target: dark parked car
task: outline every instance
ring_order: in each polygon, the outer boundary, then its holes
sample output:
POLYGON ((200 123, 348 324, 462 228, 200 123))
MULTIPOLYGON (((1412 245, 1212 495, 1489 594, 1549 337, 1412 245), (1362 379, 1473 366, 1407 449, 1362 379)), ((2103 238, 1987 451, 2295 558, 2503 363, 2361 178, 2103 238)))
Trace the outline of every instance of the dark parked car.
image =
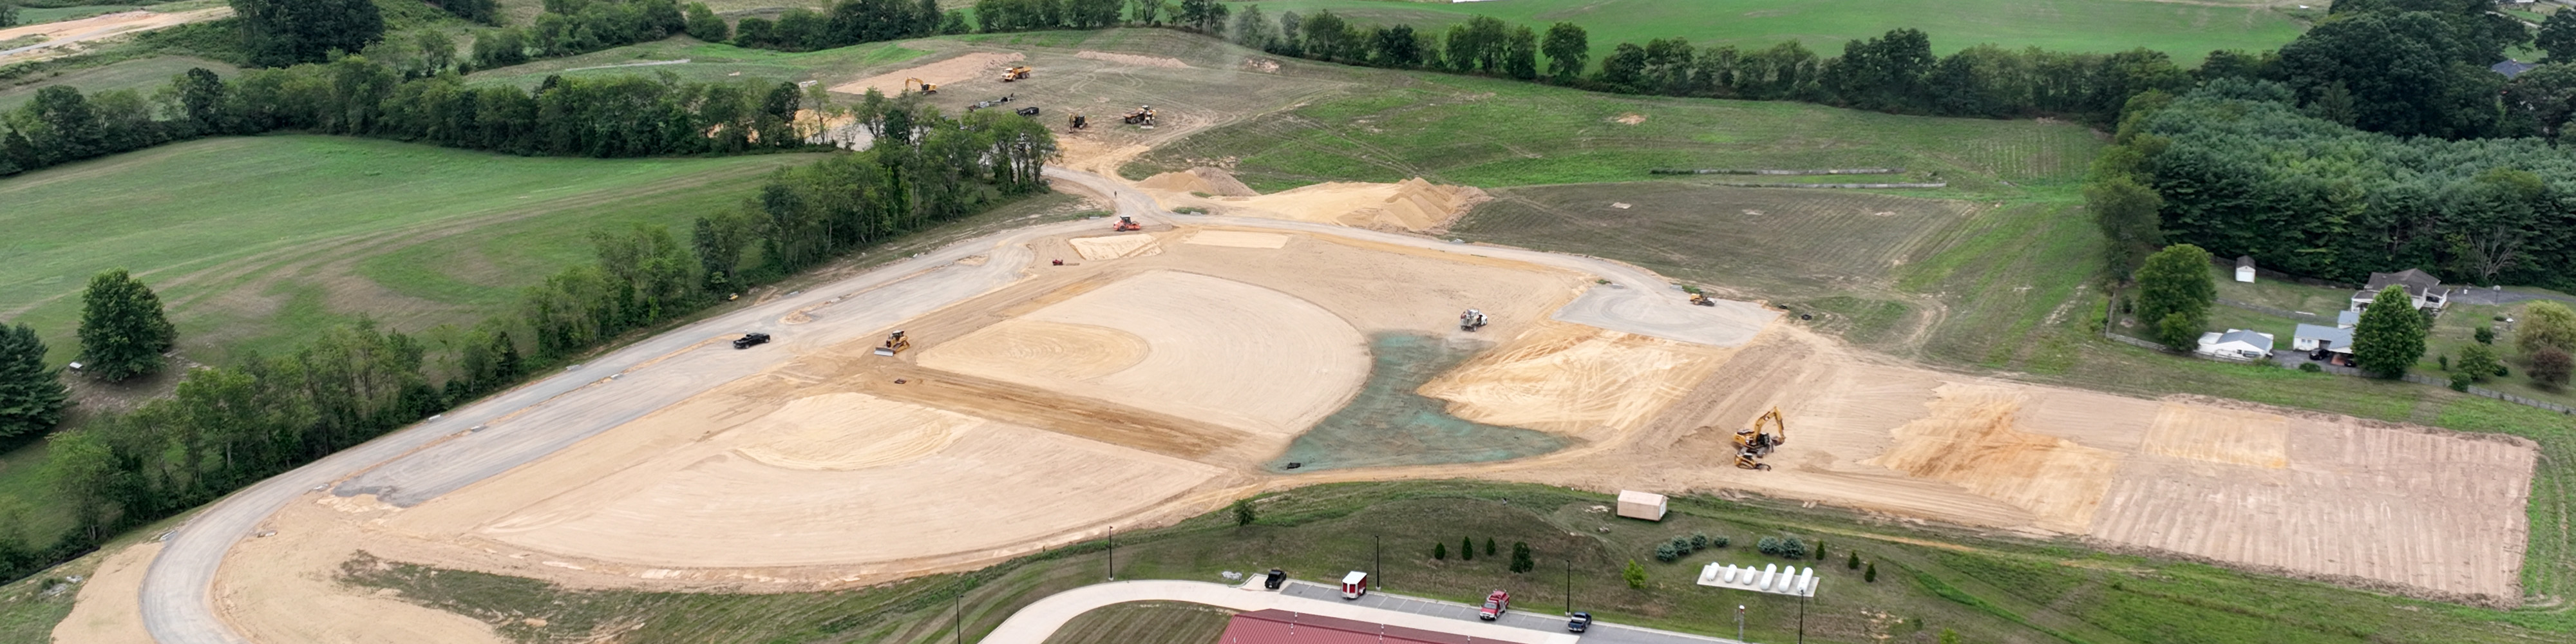
POLYGON ((1586 632, 1589 626, 1592 622, 1592 617, 1586 612, 1575 612, 1571 616, 1566 626, 1570 632, 1579 633, 1586 632))
POLYGON ((1265 588, 1269 590, 1277 590, 1281 588, 1287 579, 1287 574, 1283 570, 1274 568, 1268 571, 1264 584, 1265 588))
POLYGON ((733 341, 733 347, 737 349, 744 349, 757 345, 769 342, 771 338, 770 334, 754 332, 745 335, 733 341))

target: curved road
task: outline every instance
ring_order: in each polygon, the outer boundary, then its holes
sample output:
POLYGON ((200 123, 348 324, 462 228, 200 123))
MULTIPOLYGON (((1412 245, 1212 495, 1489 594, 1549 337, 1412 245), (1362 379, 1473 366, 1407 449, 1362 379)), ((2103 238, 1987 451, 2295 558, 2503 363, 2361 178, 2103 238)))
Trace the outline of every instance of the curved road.
MULTIPOLYGON (((1013 283, 1035 256, 1024 244, 1039 237, 1100 229, 1098 221, 1073 221, 1016 229, 958 243, 855 276, 666 332, 545 378, 400 430, 250 486, 216 502, 172 532, 144 576, 139 604, 146 630, 160 644, 248 644, 217 616, 211 587, 226 551, 286 504, 311 494, 372 494, 400 506, 411 506, 516 467, 652 411, 777 363, 776 351, 808 352, 882 333, 902 321, 1013 283), (782 339, 767 350, 732 351, 720 341, 746 331, 770 331, 782 339), (799 311, 812 320, 792 324, 782 320, 799 311), (957 261, 979 254, 990 260, 967 266, 957 261)), ((1608 281, 1557 313, 1558 318, 1612 329, 1690 341, 1739 345, 1777 314, 1748 303, 1725 302, 1721 307, 1691 307, 1661 279, 1640 269, 1600 259, 1518 249, 1450 244, 1435 240, 1307 222, 1174 214, 1162 210, 1151 198, 1106 177, 1049 166, 1046 176, 1094 194, 1112 195, 1117 213, 1149 221, 1287 230, 1531 262, 1600 276, 1608 281)))

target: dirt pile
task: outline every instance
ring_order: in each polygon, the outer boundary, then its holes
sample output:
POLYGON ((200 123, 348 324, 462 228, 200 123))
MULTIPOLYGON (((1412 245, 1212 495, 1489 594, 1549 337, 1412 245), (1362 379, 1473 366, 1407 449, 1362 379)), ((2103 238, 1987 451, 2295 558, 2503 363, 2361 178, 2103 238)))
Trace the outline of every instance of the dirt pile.
POLYGON ((1256 196, 1257 193, 1222 169, 1207 167, 1196 167, 1186 171, 1170 172, 1155 175, 1137 183, 1138 187, 1182 193, 1193 193, 1217 196, 1236 196, 1241 197, 1256 196))
POLYGON ((2057 437, 2017 430, 2015 419, 2027 396, 2013 389, 1953 384, 1941 387, 1928 416, 1895 429, 1895 444, 1886 452, 1862 463, 1885 467, 1917 477, 1953 483, 1977 493, 2028 509, 2037 517, 2039 527, 2066 532, 2087 531, 2117 463, 2116 453, 2057 437))
MULTIPOLYGON (((1167 207, 1182 205, 1210 206, 1223 214, 1279 218, 1375 229, 1421 232, 1442 228, 1473 206, 1491 199, 1484 191, 1473 187, 1433 184, 1419 177, 1396 183, 1327 182, 1266 195, 1212 199, 1198 198, 1186 194, 1205 190, 1175 190, 1144 186, 1155 191, 1167 207)), ((1165 185, 1197 187, 1191 179, 1174 177, 1165 180, 1165 185)))
POLYGON ((937 62, 875 76, 833 86, 829 91, 860 96, 872 88, 885 95, 892 96, 906 91, 905 83, 906 78, 917 78, 935 85, 945 85, 993 75, 992 71, 1012 62, 1024 60, 1024 54, 979 52, 965 54, 937 62))
POLYGON ((1733 351, 1546 319, 1521 335, 1422 385, 1420 394, 1451 401, 1447 412, 1463 419, 1595 439, 1641 427, 1717 369, 1733 351))

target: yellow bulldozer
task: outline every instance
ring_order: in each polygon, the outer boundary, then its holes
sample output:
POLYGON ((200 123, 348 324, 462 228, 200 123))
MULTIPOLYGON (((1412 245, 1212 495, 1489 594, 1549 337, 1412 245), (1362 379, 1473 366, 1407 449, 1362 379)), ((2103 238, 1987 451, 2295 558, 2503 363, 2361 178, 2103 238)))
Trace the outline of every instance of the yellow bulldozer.
POLYGON ((1750 428, 1736 430, 1733 442, 1736 449, 1735 466, 1739 468, 1766 471, 1772 469, 1770 465, 1761 461, 1787 440, 1785 420, 1778 408, 1774 408, 1756 419, 1750 428), (1770 431, 1764 432, 1766 424, 1770 427, 1770 431))
POLYGON ((1004 70, 999 78, 1003 82, 1011 82, 1029 78, 1031 72, 1031 68, 1026 66, 1013 66, 1004 70))
POLYGON ((904 80, 904 90, 917 90, 925 95, 934 94, 938 93, 938 85, 927 82, 919 78, 908 78, 904 80))
POLYGON ((1697 292, 1693 292, 1689 294, 1689 301, 1692 305, 1703 306, 1715 306, 1715 301, 1708 297, 1705 293, 1697 292))
POLYGON ((875 355, 886 356, 893 356, 912 347, 904 331, 900 330, 894 330, 883 344, 874 350, 875 355))

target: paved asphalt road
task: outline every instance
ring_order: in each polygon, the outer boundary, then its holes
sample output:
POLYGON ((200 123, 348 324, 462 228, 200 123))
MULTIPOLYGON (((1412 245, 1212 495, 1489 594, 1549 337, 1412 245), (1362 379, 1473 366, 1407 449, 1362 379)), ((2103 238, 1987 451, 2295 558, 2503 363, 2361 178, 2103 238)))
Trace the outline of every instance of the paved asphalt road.
MULTIPOLYGON (((216 616, 211 586, 226 551, 288 502, 338 486, 337 494, 375 493, 393 504, 410 506, 516 467, 669 404, 761 370, 783 359, 779 352, 799 354, 884 332, 896 323, 949 303, 977 296, 1014 281, 1033 256, 1023 242, 1048 235, 1099 229, 1098 221, 1075 221, 1018 229, 959 243, 850 278, 704 321, 638 342, 565 371, 340 452, 228 495, 173 532, 147 571, 139 594, 144 627, 160 644, 247 644, 216 616), (778 342, 738 352, 722 341, 745 331, 773 332, 778 342), (801 309, 813 321, 790 325, 781 319, 801 309), (992 259, 970 267, 956 261, 976 254, 992 259)), ((1719 308, 1689 306, 1657 277, 1626 265, 1593 258, 1514 249, 1448 244, 1434 240, 1308 222, 1178 215, 1163 211, 1149 198, 1105 177, 1048 167, 1047 176, 1101 194, 1113 194, 1117 212, 1151 222, 1230 225, 1324 234, 1538 263, 1600 275, 1618 288, 1584 296, 1595 304, 1580 316, 1559 318, 1663 337, 1679 325, 1713 325, 1750 334, 1772 313, 1740 302, 1719 308)))
MULTIPOLYGON (((1372 591, 1355 600, 1341 600, 1338 587, 1304 582, 1294 582, 1282 589, 1282 593, 1294 597, 1345 602, 1360 606, 1465 621, 1479 621, 1480 607, 1372 591)), ((1741 644, 1738 640, 1692 635, 1597 622, 1579 637, 1583 644, 1741 644)), ((1552 633, 1565 633, 1566 617, 1562 614, 1562 605, 1534 605, 1516 602, 1514 608, 1493 623, 1505 626, 1552 633)))

